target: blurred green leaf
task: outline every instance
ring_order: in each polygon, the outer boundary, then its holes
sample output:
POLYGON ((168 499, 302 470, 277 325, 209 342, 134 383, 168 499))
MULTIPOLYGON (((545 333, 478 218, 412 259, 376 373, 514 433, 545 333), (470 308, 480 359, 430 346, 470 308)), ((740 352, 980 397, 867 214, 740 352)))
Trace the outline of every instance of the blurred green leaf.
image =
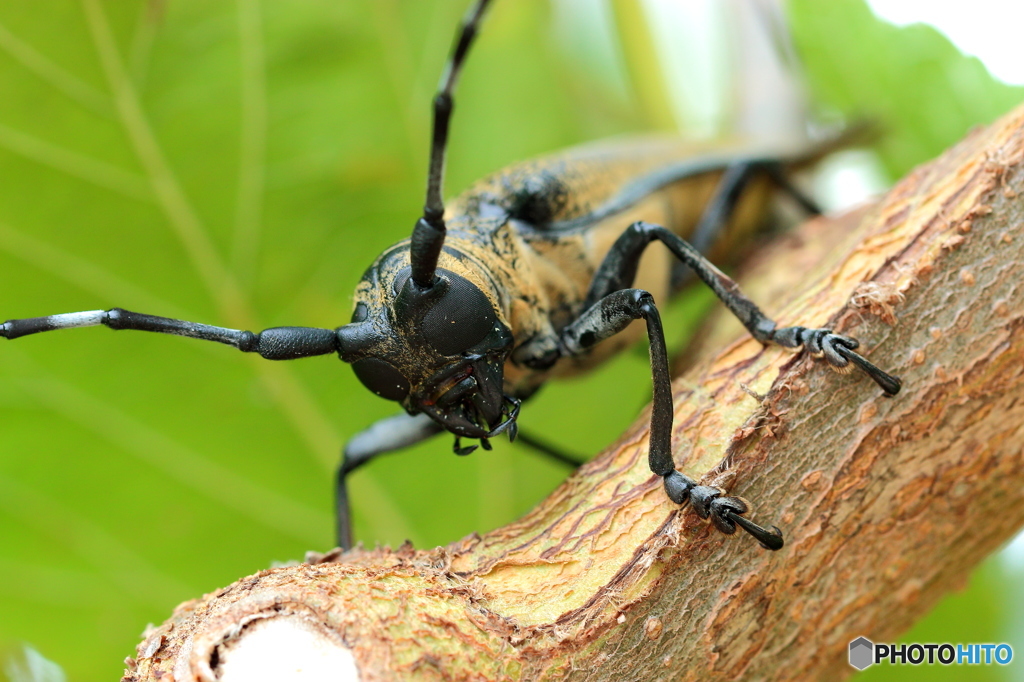
MULTIPOLYGON (((0 2, 0 314, 4 319, 116 306, 221 325, 336 325, 348 320, 354 283, 385 246, 408 235, 423 200, 430 98, 465 2, 259 0, 121 3, 108 0, 42 0, 32 3, 0 2)), ((37 643, 75 679, 115 679, 146 622, 162 622, 175 604, 271 564, 332 546, 331 484, 343 440, 396 408, 371 396, 335 358, 272 364, 223 348, 170 337, 87 328, 4 343, 0 361, 0 650, 23 640, 37 643)), ((575 68, 550 35, 545 1, 497 2, 460 85, 448 169, 447 194, 514 160, 628 130, 644 117, 588 71, 575 68)), ((454 458, 445 438, 357 471, 352 481, 357 537, 373 542, 433 545, 504 524, 531 507, 566 475, 563 469, 523 449, 498 444, 494 452, 454 458)), ((632 422, 651 391, 643 353, 627 353, 591 377, 549 386, 523 410, 522 426, 579 453, 593 454, 632 422)), ((848 18, 832 14, 832 3, 794 3, 794 20, 840 42, 848 18)), ((980 119, 934 124, 948 139, 929 133, 928 144, 944 146, 980 119)), ((920 105, 894 88, 889 106, 908 116, 920 105)))
POLYGON ((899 178, 916 165, 934 157, 962 138, 972 126, 990 122, 1024 100, 1024 88, 1007 85, 993 78, 978 59, 961 54, 943 34, 922 23, 898 28, 874 16, 863 0, 788 0, 791 29, 816 100, 854 119, 865 118, 881 123, 883 135, 877 150, 892 179, 899 178))

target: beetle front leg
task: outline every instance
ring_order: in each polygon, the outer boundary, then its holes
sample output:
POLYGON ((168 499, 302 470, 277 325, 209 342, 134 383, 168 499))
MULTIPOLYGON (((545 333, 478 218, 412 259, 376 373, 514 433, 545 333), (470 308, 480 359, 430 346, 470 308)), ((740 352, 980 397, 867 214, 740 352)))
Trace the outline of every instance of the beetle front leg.
POLYGON ((350 473, 379 455, 388 453, 414 445, 443 431, 442 427, 424 414, 412 415, 402 412, 395 415, 379 420, 350 439, 344 447, 342 461, 337 471, 335 492, 337 533, 338 546, 345 550, 350 549, 353 543, 350 508, 347 492, 346 478, 350 473))
POLYGON ((725 496, 720 488, 699 485, 692 479, 675 470, 671 446, 673 406, 667 351, 661 318, 650 292, 638 289, 620 289, 605 296, 591 306, 576 320, 562 331, 560 341, 564 355, 580 355, 601 341, 622 331, 634 320, 642 319, 646 322, 650 345, 650 357, 653 386, 653 396, 649 448, 649 465, 652 472, 662 477, 668 497, 677 504, 690 503, 701 518, 708 519, 723 533, 733 534, 738 526, 756 538, 767 549, 776 550, 784 546, 781 531, 774 526, 766 529, 742 517, 750 508, 742 498, 725 496))
POLYGON ((824 357, 831 368, 841 373, 847 373, 855 366, 861 369, 890 396, 897 394, 902 386, 899 378, 888 374, 855 352, 859 344, 855 339, 833 333, 830 329, 796 326, 777 329, 775 322, 766 316, 755 303, 743 294, 738 285, 685 240, 662 226, 643 222, 636 222, 626 229, 616 241, 596 272, 584 305, 590 305, 612 291, 631 286, 641 255, 652 242, 660 241, 701 279, 743 324, 758 342, 792 348, 806 347, 814 357, 824 357))

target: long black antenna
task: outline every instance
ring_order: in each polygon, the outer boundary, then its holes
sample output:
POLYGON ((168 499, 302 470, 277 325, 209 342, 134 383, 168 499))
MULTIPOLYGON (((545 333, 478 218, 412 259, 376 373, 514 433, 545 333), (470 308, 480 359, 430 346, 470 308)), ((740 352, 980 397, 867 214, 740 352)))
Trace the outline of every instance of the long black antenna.
POLYGON ((426 198, 423 217, 417 221, 411 240, 412 280, 422 289, 430 288, 434 284, 436 265, 445 239, 446 227, 443 219, 444 205, 442 196, 445 155, 451 114, 453 109, 453 91, 470 47, 477 33, 483 15, 490 0, 478 0, 466 15, 458 32, 433 102, 433 129, 426 198))

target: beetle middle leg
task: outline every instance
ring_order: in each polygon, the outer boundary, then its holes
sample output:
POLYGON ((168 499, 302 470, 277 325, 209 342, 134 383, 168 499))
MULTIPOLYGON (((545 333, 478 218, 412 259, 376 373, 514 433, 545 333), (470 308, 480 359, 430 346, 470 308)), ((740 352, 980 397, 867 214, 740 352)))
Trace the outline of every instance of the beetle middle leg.
MULTIPOLYGON (((374 423, 351 438, 345 445, 335 479, 335 503, 337 542, 339 547, 346 550, 353 546, 350 505, 347 490, 347 476, 376 457, 410 447, 443 432, 444 428, 424 414, 412 416, 403 411, 374 423)), ((520 433, 517 440, 545 455, 565 465, 575 467, 581 465, 586 459, 568 454, 542 440, 520 433)))
POLYGON ((671 446, 673 406, 667 351, 661 318, 651 294, 641 289, 621 289, 601 298, 561 332, 560 342, 565 355, 580 355, 601 341, 622 331, 634 320, 645 319, 650 343, 650 357, 653 385, 653 395, 649 450, 649 465, 652 472, 663 477, 666 492, 672 501, 680 505, 688 500, 701 518, 710 519, 719 530, 727 534, 735 533, 737 525, 753 536, 767 549, 778 550, 784 545, 781 531, 776 527, 764 528, 742 517, 749 507, 742 498, 725 496, 720 488, 699 485, 691 478, 676 471, 671 446))
POLYGON ((782 164, 776 160, 746 160, 731 164, 725 170, 714 194, 702 215, 690 239, 691 244, 698 252, 706 254, 728 222, 744 191, 752 180, 759 175, 767 177, 776 187, 791 198, 809 215, 820 215, 822 211, 815 202, 794 185, 787 176, 782 164))
POLYGON ((349 474, 376 457, 414 445, 443 431, 443 427, 424 414, 411 416, 404 411, 376 422, 351 438, 344 447, 341 463, 337 471, 335 482, 335 498, 337 541, 339 547, 346 550, 351 548, 353 543, 350 508, 346 480, 349 474))
POLYGON ((615 290, 630 286, 635 277, 641 254, 652 241, 660 241, 707 285, 758 341, 790 348, 806 348, 816 357, 824 357, 831 368, 841 373, 847 373, 855 366, 862 370, 890 396, 897 394, 901 386, 900 379, 886 373, 854 351, 860 344, 854 339, 834 333, 829 329, 795 326, 780 328, 740 291, 738 285, 682 238, 662 226, 638 221, 630 226, 617 240, 596 272, 585 302, 585 307, 591 306, 615 290))

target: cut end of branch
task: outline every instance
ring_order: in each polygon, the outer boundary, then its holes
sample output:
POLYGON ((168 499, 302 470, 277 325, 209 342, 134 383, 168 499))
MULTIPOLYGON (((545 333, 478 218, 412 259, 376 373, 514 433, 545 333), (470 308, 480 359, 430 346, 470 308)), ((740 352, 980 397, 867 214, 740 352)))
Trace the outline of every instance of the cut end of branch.
POLYGON ((360 682, 360 676, 351 650, 325 634, 305 620, 291 615, 257 621, 242 630, 231 642, 220 647, 215 667, 209 670, 211 680, 226 682, 311 682, 331 679, 340 682, 360 682))

